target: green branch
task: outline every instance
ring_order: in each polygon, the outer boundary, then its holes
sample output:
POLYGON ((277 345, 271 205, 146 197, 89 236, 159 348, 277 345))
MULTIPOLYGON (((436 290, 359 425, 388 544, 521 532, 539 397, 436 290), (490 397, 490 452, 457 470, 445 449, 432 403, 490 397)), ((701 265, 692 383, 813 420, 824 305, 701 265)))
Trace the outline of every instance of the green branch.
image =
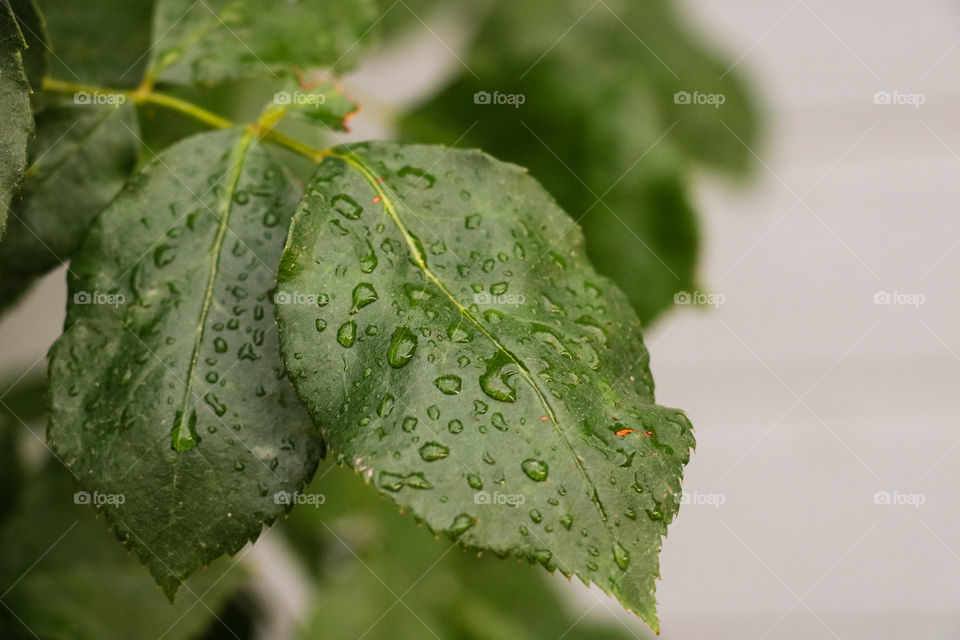
MULTIPOLYGON (((178 113, 211 127, 221 129, 235 127, 241 125, 188 101, 166 94, 154 91, 150 86, 145 84, 136 89, 128 90, 61 81, 46 77, 43 82, 43 90, 58 93, 86 93, 91 95, 122 96, 138 105, 149 104, 159 106, 178 113)), ((255 123, 245 123, 258 138, 278 145, 310 159, 315 162, 320 162, 323 158, 333 154, 332 150, 322 150, 311 147, 273 129, 271 123, 263 121, 255 123)))

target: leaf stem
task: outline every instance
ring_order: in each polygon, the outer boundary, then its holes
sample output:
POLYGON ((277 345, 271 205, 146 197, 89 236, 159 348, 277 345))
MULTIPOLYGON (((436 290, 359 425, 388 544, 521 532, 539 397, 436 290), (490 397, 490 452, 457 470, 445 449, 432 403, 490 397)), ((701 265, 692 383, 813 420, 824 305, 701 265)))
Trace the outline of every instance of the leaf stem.
MULTIPOLYGON (((167 94, 154 91, 152 85, 145 83, 136 89, 129 90, 61 81, 47 77, 43 82, 43 89, 51 92, 64 93, 85 94, 88 103, 97 95, 122 96, 138 105, 147 104, 159 106, 179 113, 213 128, 222 129, 240 125, 232 121, 191 102, 167 94)), ((258 124, 247 124, 258 138, 288 149, 317 163, 333 153, 330 149, 319 149, 309 146, 275 130, 271 127, 258 124)))

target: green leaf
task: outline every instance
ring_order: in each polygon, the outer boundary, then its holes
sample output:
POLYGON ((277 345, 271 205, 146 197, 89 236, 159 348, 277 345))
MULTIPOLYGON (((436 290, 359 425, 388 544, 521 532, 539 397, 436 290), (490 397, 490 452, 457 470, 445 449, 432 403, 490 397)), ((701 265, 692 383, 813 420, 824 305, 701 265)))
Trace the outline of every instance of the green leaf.
POLYGON ((450 549, 451 543, 437 544, 428 533, 417 529, 409 517, 398 516, 395 505, 367 489, 353 473, 322 466, 312 487, 304 490, 304 496, 322 495, 325 501, 317 507, 309 503, 295 509, 281 527, 300 555, 302 565, 314 570, 316 585, 311 614, 300 636, 305 640, 323 637, 331 629, 336 629, 338 637, 374 640, 419 640, 436 636, 461 640, 500 640, 506 638, 557 640, 622 640, 636 637, 627 629, 610 620, 606 625, 582 618, 579 611, 570 611, 545 574, 536 569, 489 557, 478 558, 450 549), (393 594, 402 595, 402 606, 393 594))
POLYGON ((31 88, 24 71, 22 52, 26 45, 8 0, 1 0, 0 5, 0 102, 3 106, 3 111, 0 115, 0 238, 6 227, 8 205, 22 178, 27 156, 27 141, 33 130, 33 122, 30 103, 31 88))
POLYGON ((347 122, 359 109, 359 105, 345 96, 339 87, 331 83, 322 81, 312 85, 303 86, 293 82, 286 83, 284 87, 274 94, 272 102, 264 111, 263 120, 275 122, 290 116, 312 123, 320 124, 334 130, 348 131, 347 122))
POLYGON ((578 0, 544 3, 531 0, 497 1, 464 61, 470 67, 400 124, 406 139, 478 147, 529 168, 583 226, 589 254, 602 273, 618 282, 645 323, 673 304, 674 292, 696 290, 697 224, 688 193, 690 164, 701 163, 712 169, 737 172, 751 165, 752 157, 735 135, 752 146, 756 138, 756 110, 736 73, 726 73, 728 64, 699 43, 703 40, 681 22, 668 1, 594 3, 578 0), (723 106, 675 104, 674 94, 683 91, 725 95, 723 106))
POLYGON ((135 166, 139 149, 139 135, 135 109, 130 102, 119 106, 62 104, 45 108, 37 117, 37 136, 29 146, 30 165, 26 172, 20 198, 14 201, 7 233, 0 244, 0 277, 7 281, 40 275, 67 260, 77 248, 94 217, 113 199, 135 166))
POLYGON ((224 559, 215 564, 188 584, 188 592, 171 606, 133 558, 118 546, 87 506, 75 504, 75 493, 68 473, 51 460, 25 484, 14 515, 0 523, 0 540, 5 552, 0 558, 0 588, 4 594, 4 607, 0 609, 0 635, 5 638, 57 640, 121 640, 129 638, 163 638, 167 640, 189 640, 208 627, 228 596, 243 583, 245 570, 224 559))
POLYGON ((306 0, 280 5, 274 0, 207 0, 201 3, 190 0, 157 0, 154 24, 155 45, 150 54, 150 75, 163 81, 184 84, 221 82, 228 79, 252 76, 276 76, 306 67, 333 67, 341 70, 352 64, 363 47, 357 46, 377 16, 371 0, 354 0, 350 2, 330 2, 326 0, 306 0))
POLYGON ((150 43, 150 27, 154 4, 153 0, 100 0, 81 2, 74 0, 37 0, 46 22, 47 31, 53 50, 49 60, 51 76, 62 80, 115 87, 132 87, 139 83, 145 67, 150 43))
POLYGON ((185 576, 224 553, 235 553, 285 509, 274 498, 279 491, 294 491, 311 477, 323 445, 283 373, 272 314, 273 275, 282 250, 287 223, 300 193, 266 149, 244 131, 233 129, 193 136, 168 149, 131 181, 95 222, 71 265, 70 296, 65 332, 50 351, 52 412, 49 437, 58 455, 69 463, 85 491, 126 495, 125 504, 105 513, 119 538, 135 550, 171 599, 185 576))
POLYGON ((468 547, 523 557, 599 585, 656 627, 654 589, 661 536, 677 509, 681 474, 694 440, 684 413, 656 405, 639 324, 624 295, 588 264, 576 226, 541 187, 519 167, 501 163, 481 153, 428 146, 369 143, 322 162, 295 216, 279 272, 278 315, 284 361, 301 399, 338 456, 437 531, 445 531, 468 547), (495 496, 515 496, 504 505, 495 496))
POLYGON ((47 64, 46 56, 49 45, 46 36, 46 29, 44 20, 34 0, 11 0, 11 5, 27 47, 22 53, 25 72, 28 79, 35 91, 40 91, 42 84, 42 80, 46 73, 47 64))

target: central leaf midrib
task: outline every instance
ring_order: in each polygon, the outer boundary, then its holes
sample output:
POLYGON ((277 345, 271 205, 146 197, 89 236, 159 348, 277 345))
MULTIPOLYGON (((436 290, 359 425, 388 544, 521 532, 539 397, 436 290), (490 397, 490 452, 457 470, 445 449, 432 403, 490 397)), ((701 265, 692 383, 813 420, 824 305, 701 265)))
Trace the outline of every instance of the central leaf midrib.
MULTIPOLYGON (((252 131, 247 131, 239 140, 229 158, 234 162, 227 189, 225 191, 222 214, 212 248, 211 263, 197 327, 185 384, 184 397, 179 422, 174 425, 174 447, 178 454, 183 450, 176 444, 181 441, 183 423, 188 420, 188 413, 196 371, 196 366, 205 331, 205 325, 211 304, 224 238, 229 225, 229 217, 232 210, 233 199, 242 174, 248 149, 253 136, 252 131)), ((176 483, 176 473, 174 479, 174 490, 176 483)))
POLYGON ((436 275, 432 273, 423 260, 414 240, 401 220, 391 197, 384 189, 379 178, 364 165, 363 161, 351 154, 334 154, 358 171, 379 196, 387 212, 403 236, 414 259, 414 262, 423 272, 459 310, 467 318, 503 353, 517 366, 522 376, 534 391, 547 414, 555 431, 573 459, 574 463, 587 485, 591 490, 591 500, 598 510, 604 527, 613 541, 618 541, 608 521, 605 510, 599 500, 597 487, 591 479, 572 446, 561 429, 556 415, 543 393, 519 358, 503 345, 492 335, 485 328, 450 292, 436 275))

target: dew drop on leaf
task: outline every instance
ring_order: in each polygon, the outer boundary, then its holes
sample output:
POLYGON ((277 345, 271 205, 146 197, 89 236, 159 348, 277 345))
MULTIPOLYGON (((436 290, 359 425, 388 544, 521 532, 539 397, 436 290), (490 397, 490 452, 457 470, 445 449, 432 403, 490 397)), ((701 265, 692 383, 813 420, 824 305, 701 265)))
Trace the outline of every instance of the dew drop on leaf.
POLYGON ((615 542, 613 548, 614 558, 617 565, 621 570, 627 570, 630 560, 629 552, 618 542, 615 542))
POLYGON ((409 328, 405 326, 401 326, 394 331, 388 351, 388 361, 391 366, 395 368, 399 368, 405 366, 412 358, 417 348, 418 342, 417 338, 409 328))
POLYGON ((462 380, 458 376, 452 375, 444 375, 435 379, 434 384, 442 393, 449 395, 456 395, 460 393, 462 385, 462 380))
POLYGON ((394 408, 395 401, 394 396, 388 393, 382 399, 378 407, 377 412, 378 416, 382 418, 388 417, 394 408))
POLYGON ((475 525, 475 520, 472 516, 463 513, 456 516, 447 531, 451 535, 456 537, 464 533, 475 525))
POLYGON ((509 356, 499 350, 487 363, 486 372, 480 376, 480 385, 485 394, 494 399, 504 402, 515 402, 517 398, 515 384, 513 377, 517 374, 519 369, 509 356))
POLYGON ((356 338, 356 330, 357 326, 354 321, 349 321, 342 324, 337 331, 337 341, 343 346, 347 348, 352 347, 356 338))
POLYGON ((353 198, 346 194, 337 194, 331 200, 331 204, 334 210, 349 220, 358 220, 363 209, 353 198))
POLYGON ((360 282, 353 290, 353 308, 352 312, 356 313, 360 309, 378 300, 378 295, 372 284, 364 282, 360 282))
POLYGON ((424 461, 431 462, 446 458, 449 454, 449 448, 441 443, 433 442, 428 442, 419 448, 419 454, 424 461))
POLYGON ((546 462, 532 458, 528 458, 522 462, 521 466, 524 473, 533 480, 538 482, 542 482, 546 480, 548 476, 548 466, 546 462))

